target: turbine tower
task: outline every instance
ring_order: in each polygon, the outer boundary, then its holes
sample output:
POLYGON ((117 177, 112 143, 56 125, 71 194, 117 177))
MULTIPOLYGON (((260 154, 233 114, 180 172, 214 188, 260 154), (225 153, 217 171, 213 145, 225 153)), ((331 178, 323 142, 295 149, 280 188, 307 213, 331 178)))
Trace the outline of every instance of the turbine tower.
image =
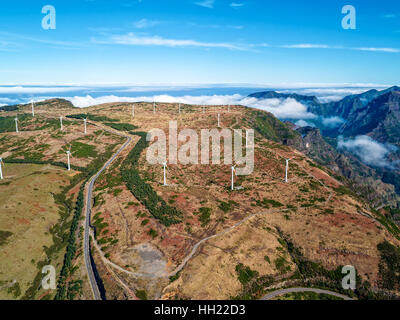
POLYGON ((3 159, 0 157, 0 180, 1 180, 5 179, 3 177, 2 167, 3 163, 3 159))
POLYGON ((70 164, 70 159, 71 153, 70 148, 67 152, 68 166, 68 171, 72 170, 71 169, 70 164))
POLYGON ((31 103, 32 113, 33 118, 35 115, 34 104, 33 100, 31 103))
POLYGON ((232 171, 231 180, 231 189, 233 192, 234 188, 234 176, 236 173, 236 168, 235 170, 236 165, 235 165, 231 167, 232 171))
POLYGON ((18 127, 18 117, 15 118, 16 129, 16 133, 18 133, 19 132, 18 127))
POLYGON ((64 117, 60 116, 60 128, 62 132, 63 130, 63 118, 64 117))
POLYGON ((220 114, 218 114, 218 127, 220 127, 220 114))
POLYGON ((86 136, 87 133, 87 118, 85 118, 84 121, 84 132, 86 136))
POLYGON ((286 159, 286 163, 285 176, 285 183, 288 183, 288 177, 289 165, 289 161, 292 159, 286 159))
POLYGON ((230 109, 231 107, 229 103, 228 108, 228 112, 230 112, 230 109))
POLYGON ((167 162, 164 162, 163 164, 164 178, 164 184, 162 185, 167 186, 166 175, 167 162))
POLYGON ((135 117, 135 106, 133 103, 132 108, 132 116, 135 117))

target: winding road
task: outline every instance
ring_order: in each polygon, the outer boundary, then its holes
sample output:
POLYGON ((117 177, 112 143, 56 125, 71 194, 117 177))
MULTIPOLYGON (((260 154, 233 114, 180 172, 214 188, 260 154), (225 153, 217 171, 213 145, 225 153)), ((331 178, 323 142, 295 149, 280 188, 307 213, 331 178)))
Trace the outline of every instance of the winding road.
POLYGON ((92 203, 93 187, 95 182, 102 172, 107 169, 110 165, 115 159, 127 146, 132 140, 130 136, 119 133, 98 125, 99 124, 93 123, 91 124, 98 126, 107 131, 120 136, 127 138, 127 140, 120 148, 95 175, 91 179, 89 183, 86 199, 86 214, 85 219, 84 242, 83 246, 84 248, 84 258, 90 284, 94 299, 95 300, 102 300, 101 296, 100 291, 97 284, 94 273, 90 255, 90 222, 92 203))
POLYGON ((314 288, 289 288, 285 289, 280 289, 267 294, 262 298, 259 300, 271 300, 279 296, 291 293, 311 292, 319 294, 324 294, 329 295, 346 300, 353 300, 353 299, 349 297, 332 291, 314 288))
MULTIPOLYGON (((92 124, 102 128, 102 129, 128 139, 114 155, 113 155, 96 175, 92 177, 89 183, 86 199, 86 209, 84 243, 84 258, 86 267, 93 296, 95 300, 102 300, 102 298, 94 274, 90 253, 90 235, 94 233, 91 231, 90 222, 92 202, 93 190, 94 184, 103 171, 106 170, 115 159, 127 146, 132 141, 132 137, 99 125, 99 124, 91 122, 92 124)), ((254 217, 263 214, 274 212, 276 210, 270 210, 260 213, 256 213, 245 218, 234 225, 218 233, 203 239, 196 243, 189 254, 176 269, 168 274, 161 275, 163 277, 169 277, 175 275, 182 270, 189 260, 194 256, 201 244, 209 240, 226 234, 230 232, 254 217)), ((325 294, 337 297, 346 300, 353 300, 352 298, 335 292, 314 288, 289 288, 285 289, 281 289, 271 292, 264 296, 261 300, 270 300, 274 298, 288 293, 305 292, 313 292, 319 294, 325 294)), ((131 272, 109 261, 102 253, 96 242, 94 242, 95 248, 98 250, 103 261, 120 271, 133 276, 151 277, 151 275, 131 272)), ((310 174, 308 175, 320 182, 330 193, 330 195, 326 201, 327 204, 332 199, 332 193, 326 185, 317 178, 310 174)))

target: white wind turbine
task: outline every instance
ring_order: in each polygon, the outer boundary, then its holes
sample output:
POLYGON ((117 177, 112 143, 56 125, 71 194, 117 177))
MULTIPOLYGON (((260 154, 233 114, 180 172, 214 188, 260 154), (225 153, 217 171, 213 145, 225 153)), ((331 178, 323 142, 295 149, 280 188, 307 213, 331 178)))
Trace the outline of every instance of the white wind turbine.
POLYGON ((32 114, 33 118, 35 116, 34 101, 33 100, 31 102, 32 114))
POLYGON ((2 167, 3 163, 3 159, 0 157, 0 180, 1 180, 5 179, 3 177, 2 167))
POLYGON ((85 118, 84 121, 84 132, 86 136, 87 133, 87 118, 85 118))
POLYGON ((220 115, 218 112, 218 127, 220 127, 220 115))
POLYGON ((288 177, 289 165, 289 161, 293 160, 291 159, 286 159, 286 163, 285 174, 285 183, 288 183, 288 177))
POLYGON ((136 105, 132 104, 132 116, 135 117, 135 106, 136 105))
POLYGON ((71 169, 70 160, 71 154, 70 147, 68 151, 67 149, 67 153, 66 151, 67 155, 68 171, 72 170, 71 169))
POLYGON ((62 132, 63 130, 63 116, 60 116, 59 120, 60 118, 60 128, 62 132))
POLYGON ((236 165, 234 165, 230 168, 232 169, 231 176, 231 189, 233 192, 234 188, 234 177, 236 174, 236 165))
POLYGON ((162 185, 167 186, 166 176, 167 162, 164 162, 163 165, 164 182, 164 184, 162 185))
POLYGON ((19 131, 18 126, 18 119, 17 115, 15 119, 16 129, 16 133, 20 132, 19 131))
POLYGON ((181 103, 179 103, 179 114, 181 114, 181 103))

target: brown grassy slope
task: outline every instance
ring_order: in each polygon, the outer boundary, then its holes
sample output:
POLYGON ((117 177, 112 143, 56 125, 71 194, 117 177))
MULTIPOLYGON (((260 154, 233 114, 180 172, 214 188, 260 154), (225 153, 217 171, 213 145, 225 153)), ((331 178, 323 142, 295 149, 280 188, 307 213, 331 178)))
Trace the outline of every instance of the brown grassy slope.
MULTIPOLYGON (((103 224, 98 239, 108 259, 129 272, 148 272, 156 276, 164 272, 171 272, 191 253, 195 244, 210 236, 219 235, 202 244, 184 267, 178 279, 165 288, 143 286, 152 293, 151 297, 158 297, 163 289, 164 297, 206 298, 228 298, 239 293, 241 287, 234 267, 241 263, 263 275, 272 275, 278 280, 293 273, 296 268, 287 250, 280 242, 282 233, 288 235, 301 250, 306 258, 321 263, 329 269, 346 264, 355 265, 363 278, 377 284, 379 255, 376 247, 384 238, 397 245, 399 244, 378 222, 364 215, 374 215, 363 201, 340 192, 341 184, 333 178, 328 170, 319 169, 301 153, 256 134, 255 169, 254 174, 236 179, 236 184, 245 188, 240 191, 230 192, 230 167, 224 165, 194 166, 170 165, 168 171, 169 187, 162 187, 162 166, 148 165, 143 152, 139 164, 141 175, 164 200, 181 211, 183 215, 182 223, 167 228, 159 223, 126 187, 120 176, 120 166, 129 149, 101 176, 96 185, 93 218, 103 224), (289 185, 283 182, 285 158, 292 158, 289 185), (210 208, 210 220, 201 219, 201 208, 210 208), (144 244, 151 244, 150 256, 142 253, 144 244), (232 204, 226 209, 221 205, 221 201, 232 204)), ((152 104, 135 104, 136 118, 131 117, 131 104, 108 104, 87 108, 84 112, 108 117, 138 126, 140 131, 148 131, 154 128, 160 128, 167 132, 169 120, 178 120, 178 129, 189 128, 197 130, 217 127, 217 113, 221 113, 221 126, 231 128, 253 128, 248 120, 253 116, 253 111, 243 107, 233 107, 229 114, 225 106, 208 106, 205 114, 199 106, 183 106, 179 116, 177 104, 158 104, 154 115, 152 104)), ((69 134, 101 150, 110 137, 100 133, 97 138, 93 127, 88 137, 81 137, 79 133, 83 126, 79 121, 73 122, 69 134)), ((60 114, 59 108, 37 107, 37 116, 57 118, 60 114)), ((50 141, 45 159, 61 159, 56 156, 61 148, 54 149, 54 141, 50 141)), ((67 105, 62 114, 82 113, 81 109, 70 109, 67 105)), ((127 280, 135 288, 140 282, 125 274, 127 280)), ((29 147, 37 145, 36 139, 29 147)), ((82 164, 89 160, 81 158, 82 164)))
MULTIPOLYGON (((278 230, 287 233, 308 259, 322 263, 328 269, 347 264, 355 265, 362 277, 373 284, 377 282, 379 256, 376 246, 385 239, 399 244, 380 224, 362 214, 373 215, 366 204, 359 200, 335 191, 342 185, 330 175, 329 171, 316 168, 311 161, 297 151, 265 139, 258 135, 256 139, 255 170, 251 176, 240 178, 237 183, 245 188, 241 191, 229 192, 230 166, 192 166, 170 165, 168 173, 169 187, 162 187, 162 167, 149 165, 143 153, 139 165, 143 177, 163 199, 183 212, 183 223, 167 228, 157 222, 125 187, 122 181, 108 187, 109 174, 118 177, 118 165, 100 180, 97 191, 102 200, 94 212, 108 224, 104 231, 118 241, 103 247, 110 260, 131 272, 141 270, 141 261, 128 254, 140 243, 149 243, 163 252, 167 271, 174 270, 191 251, 194 245, 202 239, 222 232, 250 216, 254 216, 230 232, 205 242, 185 267, 179 279, 165 289, 166 297, 176 295, 188 298, 227 298, 237 293, 240 287, 235 270, 237 264, 242 263, 264 275, 278 276, 281 272, 274 262, 281 256, 285 257, 292 272, 296 268, 284 248, 279 251, 278 230), (289 184, 283 183, 284 167, 284 158, 293 158, 289 184), (210 222, 202 224, 197 213, 202 207, 211 209, 210 222), (226 213, 220 207, 222 201, 235 203, 226 213), (158 234, 154 238, 148 233, 152 228, 158 234), (207 278, 210 286, 203 286, 207 278), (270 263, 265 260, 265 256, 269 257, 270 263)), ((160 128, 167 132, 169 120, 177 120, 179 130, 186 128, 216 128, 217 113, 221 113, 222 127, 241 128, 249 127, 246 118, 251 110, 235 106, 229 114, 224 106, 207 107, 207 111, 204 115, 201 107, 184 106, 180 116, 176 104, 157 104, 157 114, 153 113, 152 104, 136 104, 136 116, 132 120, 130 104, 109 104, 89 108, 88 113, 110 115, 114 118, 137 125, 140 131, 148 131, 154 128, 160 128)))

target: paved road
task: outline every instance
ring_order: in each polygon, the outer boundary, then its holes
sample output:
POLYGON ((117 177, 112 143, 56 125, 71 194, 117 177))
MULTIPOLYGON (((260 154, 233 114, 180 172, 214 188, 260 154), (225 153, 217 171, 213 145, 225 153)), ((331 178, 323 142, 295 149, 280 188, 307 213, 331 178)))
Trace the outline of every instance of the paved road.
POLYGON ((353 300, 353 299, 344 295, 334 292, 331 291, 314 288, 289 288, 285 289, 280 289, 276 291, 269 293, 259 300, 271 300, 276 297, 290 293, 309 292, 313 292, 319 294, 325 294, 337 297, 346 300, 353 300))
POLYGON ((90 284, 92 290, 93 296, 95 300, 101 300, 101 296, 94 274, 93 267, 91 263, 90 254, 90 247, 89 243, 90 237, 89 238, 91 210, 92 202, 93 187, 95 182, 102 172, 110 166, 110 165, 115 159, 126 147, 133 139, 129 136, 118 133, 114 131, 108 130, 106 128, 102 127, 104 129, 120 136, 127 138, 127 140, 121 147, 103 167, 96 175, 91 178, 88 189, 86 201, 86 216, 84 236, 84 258, 90 284))

